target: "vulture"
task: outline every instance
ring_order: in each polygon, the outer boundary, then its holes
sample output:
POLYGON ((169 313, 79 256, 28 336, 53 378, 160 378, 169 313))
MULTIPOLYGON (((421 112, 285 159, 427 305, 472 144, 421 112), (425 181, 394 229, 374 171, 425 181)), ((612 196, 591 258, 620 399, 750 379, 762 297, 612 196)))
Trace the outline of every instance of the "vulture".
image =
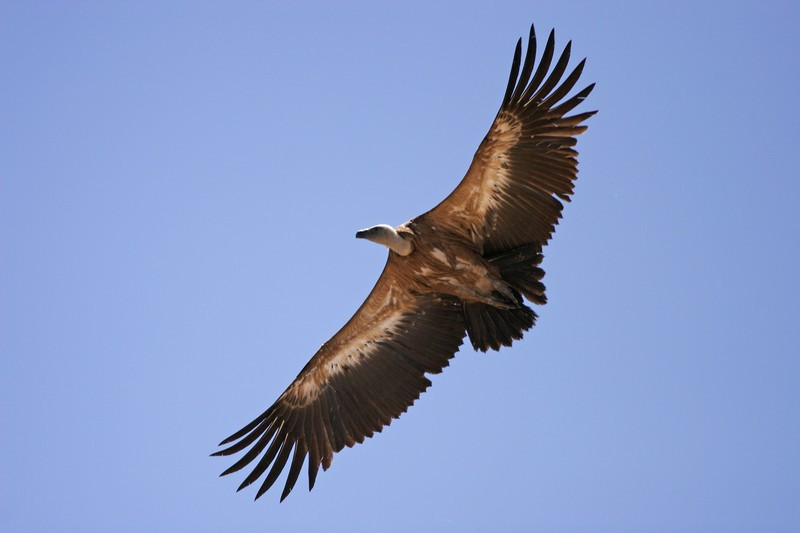
POLYGON ((356 237, 382 244, 389 249, 386 265, 374 288, 352 318, 331 339, 324 343, 276 401, 254 420, 219 444, 225 448, 211 455, 226 456, 247 450, 222 476, 255 465, 239 487, 240 491, 266 474, 255 496, 256 500, 269 489, 289 463, 281 501, 293 490, 306 459, 309 489, 313 488, 320 466, 327 471, 336 452, 362 442, 403 414, 431 384, 426 374, 439 374, 459 349, 466 334, 475 350, 497 350, 521 338, 538 317, 525 301, 540 305, 546 302, 541 264, 543 246, 548 242, 562 213, 562 201, 570 201, 577 173, 576 136, 588 129, 583 123, 597 111, 569 115, 593 90, 593 83, 566 99, 582 73, 585 58, 564 77, 572 53, 570 41, 553 65, 555 38, 551 30, 537 66, 535 29, 531 25, 524 62, 521 39, 517 42, 509 79, 499 112, 474 156, 467 173, 452 193, 433 209, 397 227, 382 224, 356 232, 356 237))

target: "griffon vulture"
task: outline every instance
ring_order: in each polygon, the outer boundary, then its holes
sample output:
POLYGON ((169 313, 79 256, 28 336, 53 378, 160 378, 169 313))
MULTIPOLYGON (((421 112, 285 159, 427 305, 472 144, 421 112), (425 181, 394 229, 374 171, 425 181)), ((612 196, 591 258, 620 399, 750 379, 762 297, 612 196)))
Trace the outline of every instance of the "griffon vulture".
POLYGON ((221 475, 233 473, 256 461, 255 466, 241 484, 239 491, 269 471, 257 492, 256 499, 269 489, 289 461, 290 465, 281 501, 292 491, 307 457, 309 489, 313 488, 320 464, 327 471, 336 452, 362 442, 405 412, 431 383, 425 375, 440 373, 459 348, 466 333, 476 351, 509 346, 534 324, 537 315, 523 302, 546 303, 541 253, 561 215, 563 201, 569 201, 577 171, 576 137, 587 129, 582 123, 595 112, 567 115, 591 93, 593 83, 565 100, 582 73, 584 59, 563 79, 570 57, 570 42, 552 67, 555 34, 551 31, 535 70, 536 38, 531 26, 525 59, 521 64, 522 39, 518 40, 507 87, 500 109, 462 181, 447 198, 431 210, 395 228, 383 224, 356 232, 357 236, 389 247, 387 264, 375 286, 355 315, 315 354, 281 396, 264 413, 219 444, 230 446, 212 455, 223 456, 250 449, 221 475))

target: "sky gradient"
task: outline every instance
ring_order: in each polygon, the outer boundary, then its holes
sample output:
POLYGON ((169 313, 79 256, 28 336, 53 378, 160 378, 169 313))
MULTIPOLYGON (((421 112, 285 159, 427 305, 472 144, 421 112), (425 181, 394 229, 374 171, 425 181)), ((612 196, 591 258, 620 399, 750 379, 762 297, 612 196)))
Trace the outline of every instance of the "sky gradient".
POLYGON ((796 531, 800 529, 800 328, 798 177, 800 10, 798 2, 645 5, 636 3, 531 2, 395 5, 298 3, 283 7, 264 2, 0 2, 0 409, 4 436, 0 445, 0 531, 796 531), (463 349, 409 411, 374 438, 339 454, 308 494, 305 473, 285 503, 277 504, 282 482, 254 504, 255 486, 235 494, 243 474, 217 479, 232 459, 208 457, 218 442, 269 406, 322 343, 340 328, 366 297, 385 263, 385 249, 353 238, 355 230, 378 223, 399 224, 439 203, 462 178, 502 99, 514 46, 534 21, 541 39, 554 26, 559 49, 573 39, 573 62, 589 57, 579 87, 598 82, 582 111, 599 109, 579 143, 580 163, 576 194, 544 255, 548 299, 536 327, 510 349, 482 355, 463 349))

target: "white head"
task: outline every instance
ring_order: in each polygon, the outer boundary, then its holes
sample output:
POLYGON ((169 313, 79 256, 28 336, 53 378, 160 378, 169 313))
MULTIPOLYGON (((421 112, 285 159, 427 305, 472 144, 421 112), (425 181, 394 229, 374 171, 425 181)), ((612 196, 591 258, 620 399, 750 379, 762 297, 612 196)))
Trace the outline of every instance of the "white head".
POLYGON ((405 256, 411 254, 414 250, 414 244, 409 240, 404 238, 391 226, 384 224, 380 224, 375 226, 361 230, 356 233, 356 238, 363 238, 386 246, 400 255, 405 256))

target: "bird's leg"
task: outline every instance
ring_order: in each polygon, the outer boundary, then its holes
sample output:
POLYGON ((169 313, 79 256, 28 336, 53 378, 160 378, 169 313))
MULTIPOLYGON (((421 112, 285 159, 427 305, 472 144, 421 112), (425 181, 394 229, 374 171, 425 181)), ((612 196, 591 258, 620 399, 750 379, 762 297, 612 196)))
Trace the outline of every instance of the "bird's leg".
POLYGON ((496 307, 507 309, 519 308, 523 303, 519 296, 508 284, 501 280, 493 279, 493 289, 491 295, 492 299, 497 303, 491 303, 496 307))

